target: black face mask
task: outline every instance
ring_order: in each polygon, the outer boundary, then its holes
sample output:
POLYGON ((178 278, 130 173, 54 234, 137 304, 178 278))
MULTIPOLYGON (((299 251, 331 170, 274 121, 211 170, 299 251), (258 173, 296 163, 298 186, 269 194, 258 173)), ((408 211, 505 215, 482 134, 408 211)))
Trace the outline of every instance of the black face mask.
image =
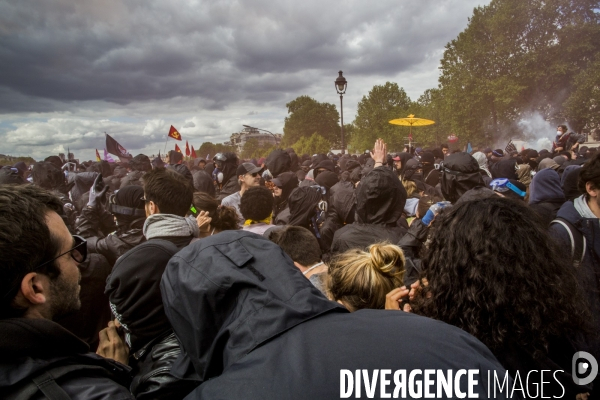
POLYGON ((413 174, 412 179, 412 180, 417 181, 423 181, 423 173, 421 172, 417 172, 413 174))

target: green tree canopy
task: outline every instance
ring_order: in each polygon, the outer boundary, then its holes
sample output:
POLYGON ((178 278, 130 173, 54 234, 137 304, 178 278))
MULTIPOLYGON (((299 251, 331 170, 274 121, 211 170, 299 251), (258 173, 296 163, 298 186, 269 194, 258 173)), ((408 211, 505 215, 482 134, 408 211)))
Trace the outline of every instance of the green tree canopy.
POLYGON ((362 100, 358 104, 357 111, 357 115, 353 123, 354 127, 351 131, 349 137, 349 143, 352 148, 360 151, 371 148, 377 138, 383 138, 388 145, 388 150, 398 150, 403 146, 404 136, 408 135, 408 130, 405 131, 400 127, 389 124, 390 120, 407 116, 409 112, 412 102, 403 89, 399 87, 396 83, 387 82, 383 85, 377 85, 373 87, 367 96, 363 96, 362 100))
POLYGON ((203 142, 200 147, 196 151, 197 157, 203 158, 210 154, 210 158, 214 157, 214 155, 218 153, 231 152, 236 152, 236 147, 232 146, 225 145, 221 143, 214 144, 211 142, 203 142))
POLYGON ((340 118, 335 105, 328 103, 321 103, 308 96, 301 96, 286 104, 288 110, 289 116, 285 118, 284 133, 282 143, 283 147, 292 145, 303 138, 309 138, 313 133, 317 133, 331 143, 337 144, 341 139, 340 126, 338 122, 340 118))
POLYGON ((440 79, 441 103, 436 104, 448 128, 466 142, 486 141, 490 144, 504 136, 514 135, 517 121, 529 113, 538 112, 549 120, 564 121, 565 100, 573 90, 574 77, 589 66, 594 55, 600 48, 600 31, 598 23, 598 0, 492 0, 489 5, 475 9, 467 28, 446 46, 440 68, 442 73, 440 79))
POLYGON ((291 146, 297 154, 301 155, 304 154, 312 155, 313 154, 320 153, 327 154, 331 148, 331 143, 326 139, 322 136, 315 132, 309 138, 303 137, 301 138, 295 143, 291 146))

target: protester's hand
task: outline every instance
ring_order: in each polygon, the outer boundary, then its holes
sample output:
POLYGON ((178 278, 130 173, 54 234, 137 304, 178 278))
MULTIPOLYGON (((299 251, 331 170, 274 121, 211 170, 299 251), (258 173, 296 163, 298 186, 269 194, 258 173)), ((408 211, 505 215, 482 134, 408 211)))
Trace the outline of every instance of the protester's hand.
POLYGON ((385 310, 401 310, 405 311, 410 312, 410 306, 406 300, 408 298, 410 290, 404 286, 394 289, 387 294, 386 297, 385 310))
POLYGON ((379 163, 383 164, 386 160, 387 154, 387 147, 385 143, 382 139, 377 139, 375 143, 374 148, 371 152, 370 156, 374 159, 375 163, 379 163))
POLYGON ((438 202, 432 205, 429 209, 425 215, 421 220, 424 225, 429 226, 442 209, 450 205, 451 205, 451 203, 447 201, 442 201, 444 202, 438 202))
POLYGON ((117 332, 117 326, 114 321, 110 321, 107 328, 104 329, 99 332, 99 345, 96 354, 106 358, 112 359, 126 365, 128 364, 129 349, 117 332))
POLYGON ((100 205, 104 204, 105 199, 105 195, 109 187, 105 185, 103 181, 102 174, 98 174, 89 192, 89 200, 87 204, 88 208, 95 208, 100 205))
POLYGON ((212 221, 212 218, 208 216, 210 212, 206 211, 201 211, 197 217, 196 218, 197 224, 201 233, 208 233, 210 230, 210 225, 212 221))

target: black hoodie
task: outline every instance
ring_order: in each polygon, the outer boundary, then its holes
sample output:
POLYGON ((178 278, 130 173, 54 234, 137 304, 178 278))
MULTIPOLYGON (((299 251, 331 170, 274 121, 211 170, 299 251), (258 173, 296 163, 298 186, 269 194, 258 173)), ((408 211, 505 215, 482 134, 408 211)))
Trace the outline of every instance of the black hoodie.
POLYGON ((331 253, 340 253, 350 249, 364 249, 368 246, 377 242, 388 241, 396 244, 406 232, 405 228, 397 226, 397 222, 401 218, 407 197, 406 191, 396 174, 386 167, 379 167, 374 169, 362 178, 356 190, 356 218, 353 224, 347 225, 335 232, 331 248, 331 253))
MULTIPOLYGON (((171 372, 176 375, 201 378, 202 383, 186 399, 325 399, 340 398, 340 370, 367 369, 371 377, 374 369, 389 368, 393 370, 440 369, 480 369, 474 391, 486 399, 486 378, 489 370, 495 370, 499 376, 504 377, 504 371, 492 354, 482 343, 464 331, 441 322, 407 313, 382 310, 365 310, 349 313, 337 303, 329 301, 306 279, 280 247, 260 236, 244 231, 226 231, 193 243, 171 258, 162 279, 161 288, 166 313, 183 348, 184 354, 171 372)), ((466 379, 461 379, 461 386, 466 392, 466 379)), ((393 392, 393 382, 387 392, 393 392)))

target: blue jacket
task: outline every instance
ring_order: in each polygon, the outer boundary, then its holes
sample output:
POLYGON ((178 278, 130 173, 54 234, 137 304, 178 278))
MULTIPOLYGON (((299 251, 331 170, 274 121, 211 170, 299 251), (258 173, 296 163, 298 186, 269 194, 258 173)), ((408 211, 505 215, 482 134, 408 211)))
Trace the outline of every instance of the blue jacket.
MULTIPOLYGON (((583 294, 589 305, 594 320, 593 322, 596 332, 600 332, 600 220, 595 218, 583 218, 576 209, 572 201, 566 201, 557 213, 557 217, 565 220, 571 223, 577 230, 583 234, 586 244, 584 257, 581 263, 576 269, 577 276, 583 290, 583 294)), ((561 245, 568 252, 572 252, 572 246, 569 234, 563 225, 555 223, 550 226, 550 235, 558 240, 561 245)), ((600 343, 595 339, 595 343, 591 343, 593 353, 597 359, 600 355, 600 343)))

